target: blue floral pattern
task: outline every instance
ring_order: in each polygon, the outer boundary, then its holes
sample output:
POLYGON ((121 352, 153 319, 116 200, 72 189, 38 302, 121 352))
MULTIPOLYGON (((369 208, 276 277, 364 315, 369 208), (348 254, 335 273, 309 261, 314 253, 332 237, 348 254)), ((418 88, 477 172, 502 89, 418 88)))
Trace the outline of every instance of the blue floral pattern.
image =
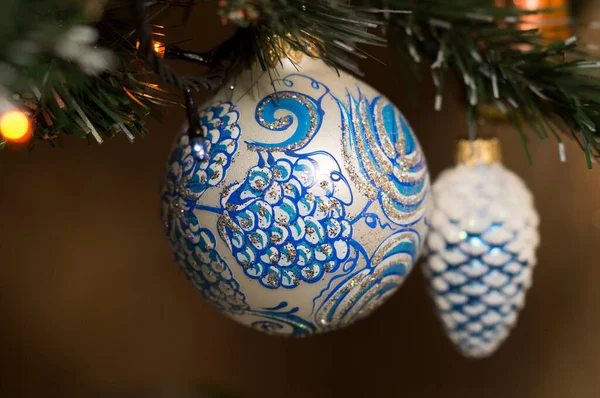
POLYGON ((187 277, 201 293, 203 298, 221 310, 233 314, 241 314, 250 309, 246 301, 246 297, 240 290, 239 283, 234 279, 230 269, 215 249, 217 243, 213 234, 207 229, 199 229, 197 244, 192 242, 184 236, 175 234, 170 237, 172 246, 176 248, 176 259, 187 277))
POLYGON ((234 279, 229 268, 217 251, 217 244, 214 236, 209 229, 201 227, 195 211, 200 199, 207 189, 215 186, 223 180, 233 155, 237 149, 240 132, 237 122, 239 115, 232 103, 220 103, 200 113, 201 119, 211 151, 208 159, 199 162, 194 158, 187 134, 179 134, 177 145, 171 155, 163 196, 162 215, 176 259, 187 276, 199 290, 205 299, 221 310, 231 313, 242 313, 249 308, 246 303, 244 294, 240 291, 238 282, 234 279))
POLYGON ((325 273, 334 272, 349 256, 349 241, 352 235, 352 227, 347 220, 344 205, 334 194, 336 183, 330 179, 318 178, 318 165, 309 158, 299 158, 293 162, 287 159, 275 159, 268 155, 266 160, 262 156, 260 164, 249 170, 245 181, 227 188, 222 198, 222 206, 225 210, 219 221, 219 231, 222 238, 228 245, 247 276, 259 280, 262 285, 270 289, 298 287, 301 282, 314 283, 320 281, 325 273), (318 184, 319 188, 317 193, 308 190, 318 184))
POLYGON ((298 316, 299 307, 295 307, 285 311, 288 306, 288 302, 281 302, 278 306, 271 308, 264 308, 260 311, 256 312, 259 320, 254 321, 250 324, 253 328, 271 335, 279 335, 301 337, 305 337, 315 333, 317 329, 314 325, 298 316))

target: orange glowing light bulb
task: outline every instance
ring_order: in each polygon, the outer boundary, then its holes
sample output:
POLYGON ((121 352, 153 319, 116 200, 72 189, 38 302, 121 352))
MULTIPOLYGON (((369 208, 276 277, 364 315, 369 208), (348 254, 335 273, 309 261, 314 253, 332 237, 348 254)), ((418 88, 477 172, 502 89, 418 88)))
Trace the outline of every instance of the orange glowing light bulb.
MULTIPOLYGON (((152 42, 153 50, 160 58, 164 58, 165 50, 165 44, 158 41, 154 41, 152 42)), ((136 41, 136 49, 139 49, 140 45, 140 41, 136 41)))
POLYGON ((495 4, 499 6, 504 6, 511 4, 516 7, 524 10, 535 11, 540 11, 544 9, 554 9, 555 11, 523 16, 522 22, 519 26, 522 30, 534 29, 538 28, 542 37, 549 41, 558 40, 565 40, 570 37, 571 33, 569 23, 569 0, 495 0, 495 4))
POLYGON ((7 141, 20 142, 24 142, 29 138, 30 128, 30 123, 28 117, 21 111, 11 111, 6 113, 0 117, 0 132, 7 141))

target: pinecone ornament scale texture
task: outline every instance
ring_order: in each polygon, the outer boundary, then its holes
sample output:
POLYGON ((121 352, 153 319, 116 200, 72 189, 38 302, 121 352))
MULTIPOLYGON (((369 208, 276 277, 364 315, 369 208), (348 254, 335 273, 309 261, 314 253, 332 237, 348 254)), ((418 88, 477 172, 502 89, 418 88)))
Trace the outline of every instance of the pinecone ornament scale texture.
POLYGON ((535 249, 539 243, 538 227, 539 219, 533 205, 533 198, 521 179, 498 163, 471 167, 461 164, 441 174, 433 187, 433 204, 430 216, 431 231, 427 240, 427 259, 424 265, 424 272, 429 281, 430 292, 447 335, 464 355, 471 357, 484 357, 493 353, 508 335, 525 303, 525 293, 531 285, 533 268, 536 262, 535 249))

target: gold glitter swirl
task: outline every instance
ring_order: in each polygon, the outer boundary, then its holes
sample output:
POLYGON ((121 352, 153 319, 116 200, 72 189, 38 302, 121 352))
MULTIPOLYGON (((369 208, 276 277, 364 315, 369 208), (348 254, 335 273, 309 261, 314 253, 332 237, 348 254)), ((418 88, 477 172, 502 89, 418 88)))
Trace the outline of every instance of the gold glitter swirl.
POLYGON ((380 306, 395 292, 411 269, 421 245, 419 235, 413 231, 407 230, 395 234, 386 239, 376 250, 369 262, 369 266, 356 273, 337 286, 335 292, 322 303, 315 317, 318 326, 324 330, 328 330, 345 326, 354 322, 364 317, 380 306), (401 246, 408 243, 406 247, 401 246))
MULTIPOLYGON (((344 159, 344 165, 351 179, 361 193, 365 196, 372 200, 377 199, 378 193, 377 189, 362 178, 362 175, 356 171, 355 162, 354 163, 355 156, 352 155, 350 129, 346 124, 343 129, 343 133, 341 141, 342 145, 342 155, 344 159)), ((360 147, 358 149, 359 156, 364 155, 364 148, 360 147)))
POLYGON ((379 288, 390 283, 400 285, 403 281, 403 277, 396 274, 381 278, 385 270, 381 268, 370 274, 368 269, 363 270, 345 283, 320 309, 316 317, 317 325, 324 330, 334 329, 343 327, 361 319, 383 304, 395 291, 394 289, 378 298, 374 298, 378 293, 379 288), (336 303, 337 307, 332 317, 327 316, 336 303))
POLYGON ((421 149, 415 139, 416 148, 408 155, 406 148, 406 131, 402 131, 403 122, 399 112, 394 108, 395 122, 399 131, 394 134, 396 142, 392 142, 391 133, 387 131, 383 115, 385 107, 391 105, 381 98, 376 99, 372 110, 367 99, 361 95, 358 101, 350 95, 348 107, 342 106, 343 129, 342 140, 342 153, 345 167, 352 181, 363 195, 372 200, 379 199, 386 214, 394 222, 406 224, 416 221, 424 215, 425 205, 410 211, 405 210, 407 206, 417 206, 428 195, 429 177, 421 149), (398 187, 398 183, 404 184, 410 192, 410 186, 423 186, 407 195, 398 187))
POLYGON ((393 144, 390 139, 389 134, 387 134, 383 118, 383 107, 382 102, 377 102, 374 109, 375 119, 375 125, 378 133, 378 137, 381 143, 381 145, 386 155, 390 158, 396 158, 397 154, 393 144))
MULTIPOLYGON (((366 140, 369 148, 373 154, 377 163, 382 172, 388 174, 392 173, 393 169, 393 165, 389 158, 383 150, 378 144, 376 140, 374 132, 369 129, 366 129, 366 140)), ((359 102, 359 113, 361 118, 362 126, 366 127, 370 126, 370 122, 368 119, 368 113, 367 109, 368 105, 365 98, 359 102)), ((394 157, 394 155, 389 157, 394 157)))
POLYGON ((411 231, 406 231, 393 235, 389 238, 376 250, 371 259, 371 266, 376 267, 383 263, 384 256, 395 246, 404 241, 408 241, 413 243, 415 247, 419 247, 420 243, 416 237, 415 233, 411 231))

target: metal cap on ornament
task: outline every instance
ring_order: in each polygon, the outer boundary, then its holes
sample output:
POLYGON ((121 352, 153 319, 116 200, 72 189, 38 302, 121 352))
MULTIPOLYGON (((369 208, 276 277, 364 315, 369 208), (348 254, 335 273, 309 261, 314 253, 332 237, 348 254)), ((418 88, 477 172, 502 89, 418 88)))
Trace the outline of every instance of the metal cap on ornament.
MULTIPOLYGON (((287 58, 295 64, 299 64, 305 54, 318 58, 321 53, 319 46, 319 40, 315 37, 311 42, 307 41, 298 44, 302 47, 302 50, 293 47, 288 40, 277 35, 274 35, 262 45, 263 53, 267 66, 274 69, 281 61, 279 60, 287 58)), ((288 32, 285 37, 291 38, 291 36, 288 32)))
POLYGON ((500 142, 498 138, 488 138, 490 139, 480 138, 473 140, 465 139, 458 141, 456 152, 456 164, 463 164, 469 167, 482 164, 485 165, 489 165, 502 162, 502 155, 500 142))

